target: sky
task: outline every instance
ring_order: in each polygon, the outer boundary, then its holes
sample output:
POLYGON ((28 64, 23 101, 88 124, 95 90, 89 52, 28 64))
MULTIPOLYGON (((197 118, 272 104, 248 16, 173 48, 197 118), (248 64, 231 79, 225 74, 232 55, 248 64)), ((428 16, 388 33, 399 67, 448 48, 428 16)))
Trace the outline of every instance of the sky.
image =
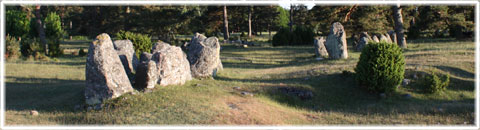
MULTIPOLYGON (((290 4, 286 2, 290 2, 291 1, 289 0, 281 0, 282 3, 279 3, 280 6, 286 9, 290 9, 290 4), (286 3, 283 3, 284 2, 286 3)), ((309 10, 314 6, 316 5, 312 3, 309 3, 305 4, 309 10)), ((296 1, 294 0, 292 1, 291 2, 292 2, 296 1)))

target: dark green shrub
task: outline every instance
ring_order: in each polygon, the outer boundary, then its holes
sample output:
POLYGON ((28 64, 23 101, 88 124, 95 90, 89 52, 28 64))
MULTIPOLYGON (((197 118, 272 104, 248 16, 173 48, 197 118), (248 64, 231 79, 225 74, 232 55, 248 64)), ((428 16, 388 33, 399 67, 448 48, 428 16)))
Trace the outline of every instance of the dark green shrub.
POLYGON ((275 46, 295 45, 309 45, 313 44, 313 42, 315 34, 312 28, 311 28, 304 26, 297 26, 291 33, 289 29, 290 28, 282 28, 273 36, 272 41, 272 45, 275 46))
POLYGON ((80 49, 78 54, 80 54, 78 55, 82 57, 85 56, 88 54, 84 51, 83 47, 82 49, 80 49))
POLYGON ((36 52, 44 52, 44 50, 38 39, 34 38, 26 38, 21 41, 21 48, 20 46, 21 54, 26 57, 36 54, 34 53, 36 52))
POLYGON ((360 87, 365 87, 368 91, 378 93, 387 93, 394 92, 399 84, 400 84, 404 77, 404 69, 405 63, 401 48, 400 48, 395 44, 383 42, 377 43, 371 42, 365 46, 361 53, 360 58, 355 69, 355 78, 360 87))
POLYGON ((63 55, 63 48, 60 47, 60 40, 58 39, 49 39, 47 45, 48 43, 48 56, 55 57, 57 57, 63 55))
POLYGON ((272 45, 275 46, 280 46, 289 45, 292 34, 289 30, 288 28, 282 28, 273 36, 272 41, 272 45))
POLYGON ((446 90, 446 88, 449 84, 450 81, 449 76, 450 78, 449 74, 445 75, 437 75, 434 70, 433 72, 432 70, 431 75, 426 75, 426 76, 419 79, 419 84, 418 86, 426 93, 435 93, 446 90))
POLYGON ((45 34, 47 38, 52 39, 56 39, 60 40, 63 36, 64 34, 64 30, 62 29, 60 17, 54 12, 52 12, 48 14, 44 21, 45 27, 45 34))
POLYGON ((121 31, 115 34, 117 39, 126 40, 130 40, 133 44, 137 56, 138 58, 140 54, 144 52, 150 52, 152 47, 151 37, 146 34, 134 33, 126 31, 121 31))
POLYGON ((14 10, 8 10, 5 15, 6 15, 6 24, 5 22, 6 33, 14 37, 22 37, 27 36, 30 30, 30 19, 28 19, 27 14, 28 13, 20 11, 14 10))
POLYGON ((6 50, 5 54, 6 58, 10 59, 14 59, 18 58, 21 54, 20 49, 20 40, 16 40, 18 39, 12 36, 8 35, 4 38, 6 38, 5 45, 6 43, 6 50))

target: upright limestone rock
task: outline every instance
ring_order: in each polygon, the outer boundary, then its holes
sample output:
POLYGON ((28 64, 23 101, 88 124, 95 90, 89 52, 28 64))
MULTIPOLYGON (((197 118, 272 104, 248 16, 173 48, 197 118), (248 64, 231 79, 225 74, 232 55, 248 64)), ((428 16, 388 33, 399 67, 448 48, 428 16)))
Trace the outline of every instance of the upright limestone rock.
POLYGON ((392 30, 388 31, 388 33, 389 34, 391 39, 393 43, 397 44, 397 41, 396 32, 392 30))
POLYGON ((380 41, 376 35, 373 35, 372 38, 373 41, 376 42, 380 42, 380 41))
POLYGON ((180 47, 178 47, 172 46, 166 43, 160 42, 159 43, 155 43, 159 46, 163 46, 161 47, 163 48, 158 51, 154 51, 154 53, 152 56, 151 61, 154 61, 156 64, 156 68, 158 76, 158 79, 157 84, 163 86, 177 84, 183 84, 187 81, 192 79, 191 71, 189 62, 188 62, 186 54, 182 51, 180 47), (163 44, 164 45, 159 45, 159 44, 163 44))
POLYGON ((317 57, 320 57, 324 57, 322 58, 328 57, 328 53, 326 48, 325 47, 325 43, 326 41, 324 37, 317 37, 314 39, 315 53, 317 57))
POLYGON ((102 102, 107 99, 115 98, 125 93, 133 91, 133 89, 128 78, 124 69, 121 61, 118 55, 113 46, 113 44, 108 34, 104 33, 97 36, 95 41, 91 43, 88 51, 88 55, 86 65, 86 84, 85 93, 86 103, 90 105, 97 104, 102 102))
POLYGON ((380 35, 380 39, 378 40, 383 41, 389 43, 391 43, 391 39, 387 38, 385 35, 381 34, 380 35))
POLYGON ((114 47, 117 52, 117 53, 120 58, 128 76, 132 75, 133 71, 134 73, 137 66, 139 61, 138 60, 135 54, 135 50, 133 46, 133 43, 129 40, 117 40, 112 43, 114 43, 114 47))
POLYGON ((337 59, 341 58, 345 59, 348 58, 347 45, 346 36, 346 32, 344 31, 344 27, 338 22, 334 22, 330 30, 330 33, 326 41, 326 48, 331 59, 337 59))
POLYGON ((358 43, 356 47, 356 51, 362 51, 363 48, 367 45, 369 41, 371 41, 370 37, 367 32, 363 32, 361 33, 360 34, 360 38, 358 43))
POLYGON ((140 62, 137 68, 137 70, 135 76, 135 85, 134 85, 136 89, 143 89, 147 88, 150 89, 154 88, 157 83, 158 79, 157 69, 156 65, 157 66, 155 62, 151 60, 152 54, 145 52, 143 52, 140 56, 140 62))
POLYGON ((192 74, 192 76, 198 78, 202 78, 210 76, 215 76, 216 72, 222 70, 223 68, 220 58, 220 45, 217 38, 215 37, 206 38, 206 37, 200 34, 196 33, 192 38, 192 41, 186 45, 187 55, 188 60, 190 63, 190 67, 192 74))

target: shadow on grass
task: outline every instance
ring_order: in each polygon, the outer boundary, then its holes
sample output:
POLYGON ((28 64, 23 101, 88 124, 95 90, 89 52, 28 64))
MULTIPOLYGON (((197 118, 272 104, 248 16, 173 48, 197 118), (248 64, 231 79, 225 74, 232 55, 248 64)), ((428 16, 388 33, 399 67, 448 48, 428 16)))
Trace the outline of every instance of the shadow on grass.
POLYGON ((12 77, 7 76, 6 79, 13 80, 13 82, 6 82, 5 86, 6 107, 7 110, 28 110, 47 111, 49 112, 54 111, 73 111, 74 106, 83 102, 84 89, 85 81, 81 80, 64 80, 60 79, 38 78, 34 78, 12 77))
MULTIPOLYGON (((323 74, 318 76, 314 76, 291 78, 267 79, 236 79, 224 77, 217 77, 216 80, 225 81, 235 81, 253 83, 270 83, 274 85, 260 86, 264 89, 260 93, 273 100, 289 106, 312 111, 323 111, 336 112, 365 115, 372 114, 377 114, 388 115, 394 113, 408 113, 413 114, 417 113, 430 114, 453 114, 461 112, 473 112, 474 108, 474 99, 467 99, 459 100, 454 102, 447 100, 424 99, 412 97, 413 98, 405 98, 403 94, 397 93, 390 95, 387 99, 382 98, 377 94, 370 93, 356 85, 353 75, 347 75, 340 73, 336 73, 332 74, 323 74), (312 99, 308 100, 303 100, 298 97, 285 94, 279 91, 279 88, 285 87, 298 88, 302 89, 305 85, 309 86, 314 95, 312 99), (435 113, 436 107, 444 107, 444 104, 468 104, 465 106, 449 106, 448 112, 440 113, 435 113)), ((469 85, 473 87, 473 84, 469 85)))

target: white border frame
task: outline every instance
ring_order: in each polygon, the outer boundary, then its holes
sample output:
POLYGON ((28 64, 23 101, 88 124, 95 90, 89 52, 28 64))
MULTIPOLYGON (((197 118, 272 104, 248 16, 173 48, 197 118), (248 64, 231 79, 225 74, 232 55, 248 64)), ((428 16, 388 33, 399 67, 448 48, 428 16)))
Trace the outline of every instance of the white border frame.
POLYGON ((138 129, 396 129, 433 129, 437 130, 444 129, 480 129, 479 110, 479 95, 480 77, 478 76, 480 73, 479 67, 480 49, 479 38, 480 34, 479 21, 480 6, 479 1, 471 0, 473 1, 392 1, 323 1, 300 1, 294 0, 288 1, 284 0, 280 1, 249 1, 245 0, 235 1, 187 1, 183 0, 175 1, 95 1, 15 1, 0 1, 0 54, 0 68, 0 83, 0 129, 83 129, 138 129), (351 4, 370 5, 385 4, 392 5, 396 4, 435 5, 475 5, 475 42, 476 46, 475 53, 475 112, 475 126, 461 126, 457 125, 447 126, 426 126, 402 125, 368 126, 364 125, 350 126, 345 125, 329 126, 322 125, 314 126, 251 126, 227 126, 223 125, 213 126, 202 125, 184 126, 160 126, 156 125, 146 126, 131 125, 117 126, 110 125, 98 126, 91 125, 87 126, 71 126, 67 125, 57 126, 5 126, 5 84, 4 80, 5 74, 4 54, 5 44, 5 5, 33 4, 50 5, 56 5, 60 4, 65 5, 143 5, 147 4, 154 5, 218 5, 222 4, 233 5, 247 5, 251 4, 262 5, 281 4, 312 4, 335 5, 347 5, 351 4))

